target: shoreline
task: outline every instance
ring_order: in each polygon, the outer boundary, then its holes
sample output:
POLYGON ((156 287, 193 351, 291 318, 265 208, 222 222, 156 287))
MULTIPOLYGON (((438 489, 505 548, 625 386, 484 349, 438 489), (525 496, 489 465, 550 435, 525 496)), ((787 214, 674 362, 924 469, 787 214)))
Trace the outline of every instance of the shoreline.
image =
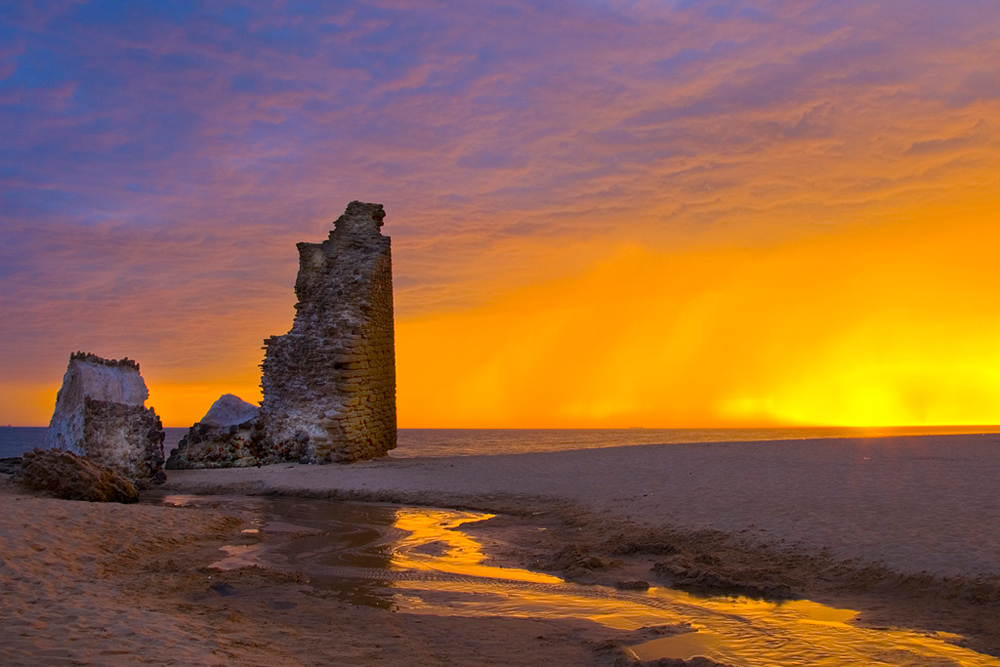
MULTIPOLYGON (((649 428, 641 427, 612 429, 594 428, 573 429, 559 428, 531 429, 399 428, 398 448, 388 452, 388 458, 428 458, 575 451, 587 449, 633 446, 686 444, 725 444, 771 442, 794 442, 828 440, 866 440, 899 437, 983 436, 1000 435, 1000 425, 905 427, 807 427, 727 428, 649 428)), ((33 446, 43 446, 45 426, 0 428, 32 433, 13 440, 0 438, 0 458, 20 455, 33 446)), ((164 444, 167 455, 189 431, 189 427, 165 427, 166 440, 164 444)))

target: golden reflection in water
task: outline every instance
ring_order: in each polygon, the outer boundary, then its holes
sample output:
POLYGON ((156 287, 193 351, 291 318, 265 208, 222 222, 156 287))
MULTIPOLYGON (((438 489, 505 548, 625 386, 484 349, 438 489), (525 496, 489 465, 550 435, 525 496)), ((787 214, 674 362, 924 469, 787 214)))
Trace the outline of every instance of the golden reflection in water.
POLYGON ((514 568, 505 568, 483 565, 485 558, 481 544, 467 534, 454 529, 462 524, 491 518, 496 515, 488 514, 415 508, 399 508, 396 513, 394 527, 409 533, 406 537, 400 540, 394 551, 391 563, 394 567, 406 570, 431 570, 461 575, 554 584, 563 583, 558 577, 514 568))
POLYGON ((689 659, 695 655, 706 655, 737 667, 764 664, 827 667, 846 665, 904 665, 910 667, 997 667, 1000 660, 947 643, 959 637, 947 633, 924 634, 896 629, 878 630, 855 626, 847 622, 856 616, 856 611, 833 608, 806 600, 778 603, 740 598, 716 598, 700 599, 674 590, 658 588, 650 590, 655 597, 678 601, 700 609, 691 609, 690 623, 698 632, 655 640, 632 647, 632 651, 642 660, 670 657, 689 659))
POLYGON ((994 252, 1000 244, 1000 207, 993 203, 976 218, 944 211, 932 222, 923 210, 905 223, 859 226, 758 248, 734 242, 685 250, 642 244, 605 246, 605 259, 576 275, 514 289, 492 290, 500 296, 472 309, 432 313, 396 320, 399 424, 414 428, 608 428, 645 427, 910 426, 995 424, 1000 420, 1000 292, 994 289, 1000 275, 994 252))
POLYGON ((401 507, 397 512, 394 527, 408 533, 395 546, 391 564, 397 569, 447 573, 456 577, 421 581, 395 581, 401 607, 412 613, 588 619, 609 627, 628 630, 648 626, 689 623, 695 631, 638 644, 630 648, 641 659, 708 657, 737 666, 763 665, 837 667, 860 665, 890 665, 910 667, 1000 667, 1000 660, 948 643, 958 637, 944 633, 926 634, 894 629, 878 630, 859 627, 848 622, 858 613, 805 600, 778 603, 742 598, 702 598, 671 589, 654 587, 645 593, 621 592, 605 587, 570 584, 556 577, 514 568, 503 568, 485 565, 482 545, 471 535, 457 529, 463 524, 489 518, 489 514, 401 507))

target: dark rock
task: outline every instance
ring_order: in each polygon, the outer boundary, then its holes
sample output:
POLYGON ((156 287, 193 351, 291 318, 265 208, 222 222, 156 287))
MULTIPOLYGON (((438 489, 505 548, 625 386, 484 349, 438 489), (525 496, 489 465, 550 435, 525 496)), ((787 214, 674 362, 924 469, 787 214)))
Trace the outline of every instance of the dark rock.
POLYGON ((166 469, 218 468, 227 467, 252 467, 288 459, 288 455, 280 456, 268 444, 259 408, 228 393, 216 401, 202 420, 192 426, 171 453, 166 463, 166 469), (233 424, 234 419, 248 416, 248 420, 233 424))
POLYGON ((669 556, 679 553, 680 550, 672 543, 658 540, 630 540, 622 538, 610 540, 608 544, 608 551, 613 554, 626 556, 637 555, 650 555, 669 556))
POLYGON ((227 583, 220 583, 209 586, 210 588, 221 596, 228 597, 237 595, 238 590, 227 583))
POLYGON ((11 475, 20 476, 23 472, 22 457, 7 457, 5 458, 0 458, 0 473, 11 475))
POLYGON ((689 622, 682 622, 682 623, 658 625, 654 626, 644 626, 638 629, 631 631, 631 639, 643 642, 665 637, 696 632, 689 622))
POLYGON ((575 567, 564 571, 564 575, 567 580, 584 585, 596 585, 601 583, 601 579, 590 570, 579 567, 575 567))
POLYGON ((714 572, 695 567, 681 559, 676 559, 655 563, 651 570, 673 588, 707 594, 732 595, 740 595, 753 598, 775 600, 785 600, 798 598, 787 585, 765 582, 739 581, 714 572))
POLYGON ((615 587, 621 590, 628 590, 645 591, 650 588, 649 582, 641 580, 620 580, 616 582, 615 587))
POLYGON ((100 502, 132 503, 139 499, 139 490, 130 480, 116 471, 68 451, 37 448, 23 455, 24 473, 22 479, 23 484, 29 488, 61 499, 100 502))
POLYGON ((721 663, 703 656, 696 656, 687 660, 676 658, 663 658, 645 661, 637 660, 633 654, 626 653, 618 642, 609 641, 595 647, 598 653, 617 653, 618 655, 614 663, 615 667, 733 667, 726 663, 721 663))
POLYGON ((577 570, 604 570, 617 566, 620 562, 601 556, 591 554, 588 548, 577 545, 568 545, 555 554, 550 560, 535 563, 536 567, 543 570, 573 572, 577 570))
POLYGON ((724 663, 717 662, 709 658, 702 656, 696 656, 688 660, 684 660, 676 658, 664 658, 656 660, 633 663, 639 667, 732 667, 724 663))

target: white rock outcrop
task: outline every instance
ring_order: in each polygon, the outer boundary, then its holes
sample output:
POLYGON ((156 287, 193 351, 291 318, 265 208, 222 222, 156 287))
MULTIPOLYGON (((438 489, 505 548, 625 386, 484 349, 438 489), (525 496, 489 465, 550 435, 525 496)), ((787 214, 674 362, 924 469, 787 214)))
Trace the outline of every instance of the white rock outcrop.
POLYGON ((260 407, 245 401, 232 394, 225 394, 220 397, 211 407, 199 423, 211 426, 227 426, 238 425, 256 419, 260 411, 260 407))

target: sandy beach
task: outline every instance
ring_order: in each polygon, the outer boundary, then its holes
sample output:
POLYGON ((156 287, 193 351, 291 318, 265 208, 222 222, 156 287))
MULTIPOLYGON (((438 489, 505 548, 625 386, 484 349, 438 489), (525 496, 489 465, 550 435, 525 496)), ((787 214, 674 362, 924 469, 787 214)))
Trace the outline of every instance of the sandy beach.
POLYGON ((220 547, 239 539, 242 521, 224 514, 145 505, 98 504, 45 499, 21 494, 7 481, 0 488, 4 511, 0 517, 0 594, 0 664, 11 667, 166 665, 217 667, 223 665, 262 667, 321 665, 476 665, 607 664, 591 647, 610 633, 588 624, 518 619, 442 618, 400 614, 316 596, 299 576, 253 567, 223 573, 206 567, 220 558, 220 547), (234 586, 249 593, 238 598, 220 595, 213 586, 222 591, 234 586))
MULTIPOLYGON (((757 593, 802 597, 861 612, 854 624, 956 633, 955 643, 1000 656, 1000 514, 995 480, 1000 478, 1000 435, 650 446, 497 456, 380 460, 346 466, 273 465, 261 468, 173 471, 160 494, 284 495, 474 509, 503 514, 471 528, 494 563, 510 567, 545 568, 586 585, 631 580, 704 587, 717 594, 757 593)), ((257 592, 232 599, 213 592, 211 563, 218 560, 220 546, 234 544, 246 522, 222 512, 146 505, 128 506, 64 502, 23 495, 9 480, 3 488, 0 536, 4 606, 0 627, 0 663, 13 665, 102 664, 198 665, 425 664, 615 664, 623 654, 600 649, 629 640, 628 635, 586 620, 486 618, 398 613, 317 597, 303 576, 253 567, 226 572, 226 584, 257 592)))
POLYGON ((926 571, 939 576, 1000 575, 1000 508, 995 484, 1000 475, 1000 434, 893 438, 696 444, 612 448, 515 455, 369 461, 345 467, 280 465, 242 469, 173 471, 165 489, 191 493, 269 493, 383 500, 491 510, 521 506, 566 506, 608 522, 626 522, 647 528, 670 527, 687 531, 714 530, 734 536, 748 544, 793 546, 809 553, 829 552, 836 559, 853 559, 866 565, 883 563, 892 570, 910 574, 926 571))

